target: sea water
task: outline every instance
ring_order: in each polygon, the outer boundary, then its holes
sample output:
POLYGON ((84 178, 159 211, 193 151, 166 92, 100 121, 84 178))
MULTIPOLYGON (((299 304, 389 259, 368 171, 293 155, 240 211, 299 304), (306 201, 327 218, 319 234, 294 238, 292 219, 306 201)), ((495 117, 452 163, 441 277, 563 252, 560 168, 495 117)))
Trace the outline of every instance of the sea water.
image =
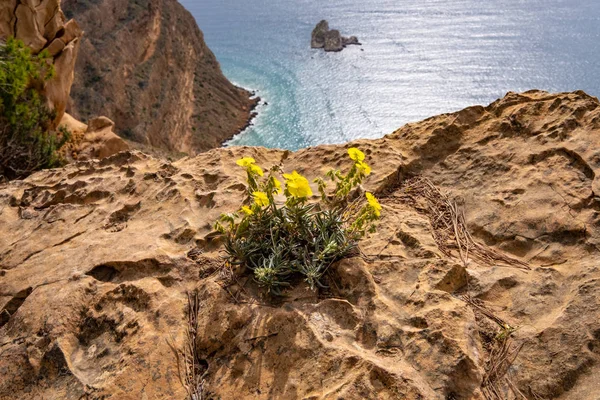
POLYGON ((259 114, 251 127, 231 140, 230 144, 296 149, 326 143, 339 143, 361 138, 378 138, 409 122, 476 104, 487 104, 510 91, 524 91, 535 88, 555 92, 581 89, 595 96, 600 95, 600 0, 232 0, 179 0, 194 16, 205 35, 206 42, 216 55, 226 76, 237 85, 254 90, 267 103, 258 107, 259 114), (311 31, 320 19, 327 19, 331 29, 338 29, 344 36, 357 35, 363 46, 350 46, 336 54, 310 48, 311 31))

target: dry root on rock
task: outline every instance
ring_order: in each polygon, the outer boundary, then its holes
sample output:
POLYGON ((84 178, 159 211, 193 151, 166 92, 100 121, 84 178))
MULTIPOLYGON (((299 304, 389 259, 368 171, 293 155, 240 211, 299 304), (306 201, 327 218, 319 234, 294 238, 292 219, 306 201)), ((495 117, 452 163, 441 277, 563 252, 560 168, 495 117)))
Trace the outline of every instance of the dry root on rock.
POLYGON ((465 219, 464 211, 455 201, 451 200, 444 194, 427 178, 418 177, 407 180, 401 187, 400 194, 402 199, 411 204, 421 212, 427 215, 430 220, 435 240, 440 250, 448 257, 458 257, 466 267, 470 256, 477 261, 485 265, 493 265, 510 266, 525 269, 531 269, 526 263, 512 258, 476 241, 469 232, 465 219))

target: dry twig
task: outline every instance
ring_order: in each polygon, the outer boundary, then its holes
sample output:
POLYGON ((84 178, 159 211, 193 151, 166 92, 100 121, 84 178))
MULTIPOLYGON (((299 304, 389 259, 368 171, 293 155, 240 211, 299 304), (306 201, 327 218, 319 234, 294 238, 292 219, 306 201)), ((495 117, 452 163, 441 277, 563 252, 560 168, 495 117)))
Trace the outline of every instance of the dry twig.
POLYGON ((197 290, 192 293, 188 293, 188 305, 187 309, 188 321, 183 347, 179 349, 174 346, 175 341, 172 338, 172 343, 167 342, 176 356, 179 378, 187 393, 186 400, 202 400, 206 398, 205 382, 204 377, 208 369, 202 363, 197 351, 196 345, 196 341, 198 334, 198 316, 201 306, 197 290))
POLYGON ((510 368, 522 348, 523 344, 517 345, 513 345, 512 335, 515 329, 504 320, 496 315, 480 300, 473 298, 468 294, 459 297, 464 301, 476 312, 492 321, 498 325, 500 329, 491 342, 491 347, 486 349, 487 355, 487 359, 485 367, 485 374, 481 386, 483 394, 486 400, 527 399, 524 395, 513 382, 510 372, 510 368), (507 397, 509 392, 512 397, 507 397))
MULTIPOLYGON (((468 231, 464 211, 456 202, 451 200, 445 195, 426 178, 414 178, 405 182, 397 195, 403 200, 414 207, 419 211, 428 216, 433 230, 433 236, 440 251, 449 257, 458 258, 466 268, 471 258, 483 265, 497 265, 514 267, 529 270, 529 264, 512 258, 476 241, 468 231)), ((510 367, 520 352, 522 345, 513 345, 512 336, 515 329, 489 309, 485 305, 482 301, 472 298, 468 293, 460 297, 476 312, 492 321, 499 326, 499 331, 491 341, 491 347, 487 349, 488 356, 481 388, 486 400, 527 399, 511 380, 510 367)))
POLYGON ((512 258, 476 241, 468 231, 463 209, 455 202, 451 200, 436 187, 427 178, 414 178, 406 181, 397 195, 403 200, 428 216, 433 229, 434 238, 439 248, 446 256, 459 258, 466 267, 469 256, 483 264, 509 266, 530 270, 528 264, 512 258))

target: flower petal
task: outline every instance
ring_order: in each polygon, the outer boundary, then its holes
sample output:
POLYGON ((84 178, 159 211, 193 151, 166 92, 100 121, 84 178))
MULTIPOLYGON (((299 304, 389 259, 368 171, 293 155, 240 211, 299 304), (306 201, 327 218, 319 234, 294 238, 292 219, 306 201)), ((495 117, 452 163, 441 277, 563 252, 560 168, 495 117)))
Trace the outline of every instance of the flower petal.
POLYGON ((242 167, 246 168, 250 166, 256 162, 254 158, 250 157, 243 157, 245 158, 238 159, 236 162, 236 164, 242 167))
POLYGON ((351 159, 355 161, 363 161, 365 158, 365 154, 357 148, 352 147, 354 148, 348 148, 348 153, 351 159))

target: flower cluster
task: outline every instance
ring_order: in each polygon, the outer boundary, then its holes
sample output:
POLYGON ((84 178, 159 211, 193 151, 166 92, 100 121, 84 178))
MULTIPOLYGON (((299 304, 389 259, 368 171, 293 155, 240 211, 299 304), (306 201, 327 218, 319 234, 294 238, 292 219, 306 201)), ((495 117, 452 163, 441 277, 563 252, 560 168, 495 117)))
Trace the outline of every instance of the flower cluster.
POLYGON ((289 286, 294 275, 301 275, 312 289, 322 286, 322 279, 329 266, 355 249, 357 242, 367 231, 374 229, 374 223, 381 215, 382 208, 375 196, 368 191, 360 201, 354 195, 360 192, 359 184, 371 173, 371 168, 365 161, 365 154, 357 148, 349 148, 348 155, 354 163, 346 175, 338 171, 332 171, 327 174, 335 184, 335 191, 328 193, 325 179, 315 178, 321 197, 320 201, 313 199, 313 192, 309 180, 295 170, 285 174, 280 167, 274 167, 266 172, 250 157, 241 158, 235 162, 247 172, 248 197, 237 213, 223 215, 214 227, 226 236, 226 249, 230 265, 240 265, 253 272, 255 280, 271 293, 278 294, 283 287, 289 286), (283 177, 285 186, 280 182, 277 176, 283 177))

